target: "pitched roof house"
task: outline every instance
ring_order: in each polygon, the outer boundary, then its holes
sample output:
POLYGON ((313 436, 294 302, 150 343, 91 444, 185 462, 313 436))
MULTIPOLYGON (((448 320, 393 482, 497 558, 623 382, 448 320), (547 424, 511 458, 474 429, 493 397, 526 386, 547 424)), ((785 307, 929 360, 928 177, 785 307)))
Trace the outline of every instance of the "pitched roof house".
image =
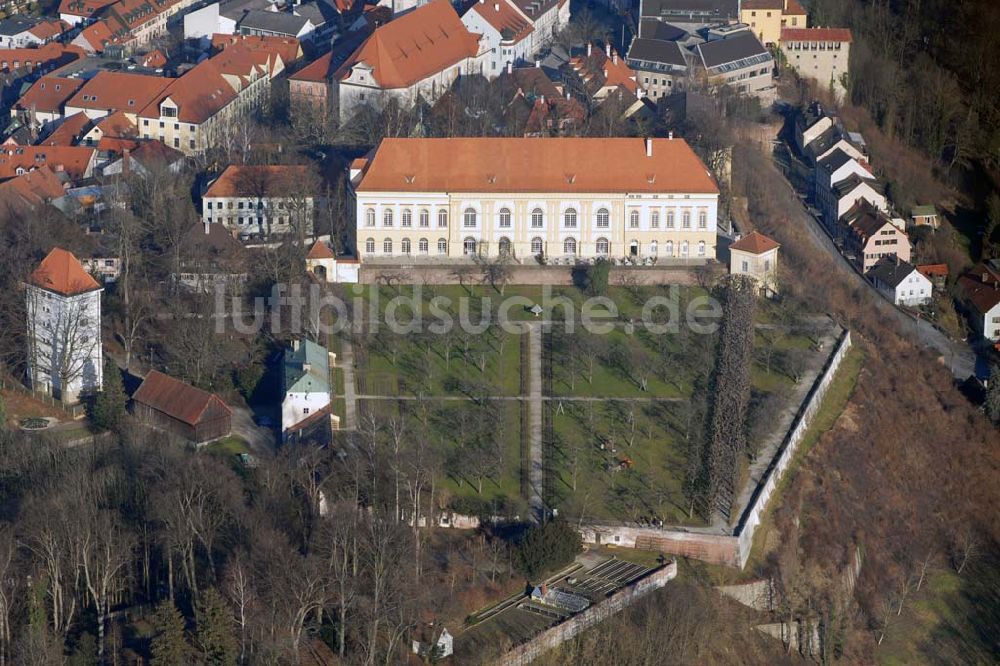
POLYGON ((132 397, 132 410, 136 417, 155 427, 165 430, 196 444, 201 444, 230 435, 232 410, 217 396, 155 370, 151 370, 132 397))
POLYGON ((747 275, 757 280, 761 292, 765 295, 770 295, 776 293, 778 285, 777 263, 779 243, 759 232, 752 231, 729 246, 730 258, 730 274, 737 275, 747 275))
POLYGON ((886 257, 908 262, 911 257, 911 246, 908 237, 903 229, 898 226, 884 213, 865 201, 861 201, 841 220, 844 225, 845 251, 850 258, 865 274, 881 260, 886 257))
POLYGON ((994 263, 981 263, 972 268, 969 272, 959 278, 958 283, 961 290, 964 303, 969 307, 975 330, 986 339, 992 341, 1000 341, 1000 268, 994 263))
POLYGON ((586 90, 596 100, 603 100, 612 92, 620 88, 637 97, 643 94, 642 88, 638 83, 636 74, 629 66, 625 58, 620 57, 611 45, 607 44, 604 50, 594 49, 592 44, 587 43, 587 55, 570 58, 570 66, 583 83, 586 90))
POLYGON ((330 354, 325 348, 309 340, 293 340, 290 346, 285 349, 283 359, 281 415, 281 425, 282 437, 286 438, 307 422, 312 422, 321 414, 328 413, 331 400, 330 369, 330 354))
POLYGON ((908 262, 893 258, 883 258, 866 275, 874 286, 896 305, 903 305, 913 307, 929 302, 932 298, 933 286, 930 280, 915 267, 908 262))

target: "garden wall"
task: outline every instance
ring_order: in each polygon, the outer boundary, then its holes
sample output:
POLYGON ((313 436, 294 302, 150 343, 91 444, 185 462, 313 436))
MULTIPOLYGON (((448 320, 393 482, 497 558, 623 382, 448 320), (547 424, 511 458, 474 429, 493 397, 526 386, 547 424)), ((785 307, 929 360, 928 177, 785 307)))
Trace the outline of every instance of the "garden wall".
MULTIPOLYGON (((468 282, 478 282, 481 273, 475 265, 468 263, 418 265, 396 265, 372 263, 365 263, 361 265, 358 281, 362 284, 372 284, 384 281, 385 277, 391 275, 403 283, 428 284, 460 284, 455 269, 464 268, 470 271, 470 278, 464 278, 468 282)), ((693 285, 698 283, 698 269, 707 265, 686 263, 681 265, 622 267, 611 267, 608 284, 616 285, 627 279, 641 285, 659 285, 664 284, 693 285)), ((508 284, 567 286, 573 285, 573 267, 569 266, 511 265, 512 276, 508 284)), ((718 275, 723 271, 724 265, 707 263, 718 275)))
POLYGON ((516 647, 504 655, 497 663, 503 666, 517 666, 530 663, 543 653, 574 637, 582 631, 619 612, 647 594, 663 587, 677 575, 677 562, 673 561, 648 575, 613 593, 603 601, 589 607, 580 613, 557 625, 542 632, 527 642, 516 647))

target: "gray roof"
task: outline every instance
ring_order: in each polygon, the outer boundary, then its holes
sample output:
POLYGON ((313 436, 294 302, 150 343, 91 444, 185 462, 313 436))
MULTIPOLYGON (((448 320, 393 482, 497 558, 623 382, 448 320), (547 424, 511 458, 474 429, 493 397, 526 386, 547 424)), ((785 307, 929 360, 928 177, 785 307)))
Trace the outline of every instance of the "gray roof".
POLYGON ((867 184, 874 190, 880 194, 884 194, 882 185, 877 181, 867 179, 862 177, 855 173, 852 174, 834 186, 833 189, 838 198, 839 198, 852 191, 858 186, 863 183, 867 184))
POLYGON ((19 15, 15 15, 0 21, 0 35, 9 36, 14 36, 22 33, 35 26, 38 22, 34 20, 27 19, 19 15))
POLYGON ((707 23, 739 18, 739 0, 640 0, 640 16, 645 17, 657 17, 670 18, 680 21, 707 23))
POLYGON ((302 340, 297 344, 285 349, 283 360, 283 388, 285 393, 293 392, 297 393, 330 392, 330 385, 329 380, 330 372, 328 352, 325 348, 309 340, 302 340))
POLYGON ((819 161, 819 165, 823 168, 831 173, 853 159, 853 157, 841 149, 838 148, 825 158, 819 161))
POLYGON ((628 63, 639 69, 648 69, 648 65, 644 68, 643 63, 668 65, 674 67, 684 68, 687 64, 682 47, 677 42, 652 39, 635 38, 632 43, 627 54, 628 63))
POLYGON ((868 272, 868 277, 873 281, 877 281, 885 285, 894 289, 913 273, 917 270, 913 265, 905 261, 901 261, 897 262, 891 259, 883 259, 868 272))
POLYGON ((254 9, 247 12, 239 23, 240 30, 245 28, 265 31, 278 34, 292 36, 297 36, 309 19, 286 12, 276 12, 254 9))
POLYGON ((687 37, 688 33, 683 29, 663 21, 656 19, 646 18, 641 20, 639 25, 638 36, 645 39, 653 39, 665 41, 678 41, 687 37))
POLYGON ((238 22, 248 11, 256 9, 266 9, 272 4, 267 0, 223 0, 219 5, 219 11, 221 15, 238 22))
POLYGON ((705 67, 711 69, 722 67, 729 64, 747 61, 748 66, 753 61, 763 63, 773 60, 768 50, 751 31, 742 31, 724 39, 714 40, 700 44, 696 47, 700 54, 705 67))

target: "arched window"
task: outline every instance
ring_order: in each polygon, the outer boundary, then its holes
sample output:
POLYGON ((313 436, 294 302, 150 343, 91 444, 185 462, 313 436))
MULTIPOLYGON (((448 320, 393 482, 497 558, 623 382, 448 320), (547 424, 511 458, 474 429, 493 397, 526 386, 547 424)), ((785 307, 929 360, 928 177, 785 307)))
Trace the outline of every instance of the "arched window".
POLYGON ((499 241, 498 247, 500 255, 509 255, 511 252, 511 248, 512 248, 510 239, 506 237, 502 237, 499 241))
POLYGON ((477 248, 477 241, 471 237, 466 237, 463 242, 463 253, 466 255, 472 255, 476 254, 477 248))
POLYGON ((471 208, 466 208, 463 214, 463 226, 466 228, 473 228, 476 226, 477 218, 477 214, 475 209, 471 208))
POLYGON ((401 221, 401 227, 412 227, 412 212, 409 208, 402 210, 401 221))
POLYGON ((575 229, 577 225, 577 213, 575 209, 571 208, 565 210, 564 215, 564 227, 568 229, 575 229))
POLYGON ((543 253, 543 241, 541 237, 536 237, 531 240, 531 253, 534 255, 539 255, 543 253))
POLYGON ((570 238, 565 239, 563 247, 564 254, 576 256, 577 244, 574 238, 570 237, 570 238))
POLYGON ((682 228, 686 229, 690 229, 690 211, 686 210, 682 214, 682 228))
POLYGON ((387 238, 383 241, 383 254, 391 255, 393 251, 393 243, 391 239, 387 238))
POLYGON ((687 257, 689 253, 689 245, 688 241, 682 241, 680 248, 680 257, 687 257))
POLYGON ((606 208, 602 208, 597 211, 596 218, 596 227, 600 229, 605 229, 609 228, 610 218, 609 212, 606 208))
POLYGON ((409 238, 404 238, 401 242, 401 253, 408 255, 411 253, 411 242, 409 238))
POLYGON ((429 211, 425 209, 422 209, 419 214, 419 227, 425 228, 429 227, 429 211))
POLYGON ((654 256, 654 257, 658 255, 658 241, 654 240, 650 242, 649 250, 650 256, 654 256))
POLYGON ((372 237, 365 240, 365 249, 366 253, 371 254, 375 254, 375 241, 372 237))
POLYGON ((542 228, 544 221, 544 215, 542 209, 537 208, 532 211, 531 216, 531 228, 542 228))
POLYGON ((448 225, 448 213, 446 209, 441 209, 438 213, 438 228, 446 228, 448 225))
POLYGON ((637 257, 640 253, 640 245, 638 240, 632 240, 629 244, 629 256, 637 257))
POLYGON ((665 246, 665 256, 669 257, 673 257, 674 251, 673 241, 666 241, 665 246))
POLYGON ((630 228, 634 229, 639 227, 640 218, 640 214, 638 210, 631 210, 629 218, 629 222, 630 228))
POLYGON ((507 208, 501 208, 499 212, 499 228, 511 228, 511 211, 507 208))
POLYGON ((707 211, 700 211, 698 219, 698 227, 703 229, 707 227, 707 211))
POLYGON ((609 254, 610 247, 609 240, 603 237, 596 240, 596 252, 598 255, 605 256, 609 254))
POLYGON ((418 240, 418 249, 421 254, 428 254, 429 248, 429 244, 427 238, 423 238, 418 240))
POLYGON ((447 239, 442 238, 437 241, 437 248, 438 254, 442 255, 447 254, 447 239))
POLYGON ((367 208, 365 215, 366 226, 371 227, 375 227, 376 215, 374 208, 367 208))
POLYGON ((393 217, 393 213, 392 209, 386 208, 383 213, 383 223, 384 227, 392 227, 394 222, 393 217))
POLYGON ((703 258, 706 254, 706 244, 703 240, 698 243, 698 256, 703 258))
POLYGON ((659 229, 660 218, 660 214, 659 210, 653 210, 650 214, 650 227, 655 229, 659 229))
POLYGON ((675 214, 673 210, 668 210, 666 218, 666 227, 669 229, 673 229, 675 225, 675 214))

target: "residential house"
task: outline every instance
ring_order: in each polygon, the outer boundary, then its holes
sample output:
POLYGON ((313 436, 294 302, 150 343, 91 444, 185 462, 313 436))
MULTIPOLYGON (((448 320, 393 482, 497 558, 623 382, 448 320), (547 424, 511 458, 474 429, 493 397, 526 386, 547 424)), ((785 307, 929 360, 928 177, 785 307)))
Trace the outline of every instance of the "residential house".
POLYGON ((736 21, 740 21, 739 0, 640 0, 639 13, 641 19, 653 19, 674 25, 697 27, 714 25, 736 21))
POLYGON ((220 224, 212 224, 207 228, 200 222, 192 225, 182 238, 180 248, 181 257, 179 271, 171 274, 171 279, 180 286, 192 292, 207 294, 216 293, 241 294, 246 284, 248 259, 245 248, 233 237, 232 233, 220 224))
POLYGON ((508 127, 524 127, 524 137, 540 137, 565 135, 582 126, 586 116, 586 110, 581 103, 549 78, 542 67, 515 68, 509 65, 497 81, 506 104, 505 119, 508 127))
POLYGON ((80 180, 92 176, 97 152, 92 148, 80 146, 39 146, 6 146, 0 149, 0 179, 10 178, 27 173, 33 170, 46 166, 59 175, 71 180, 80 180))
POLYGON ((887 213, 889 209, 883 186, 877 181, 863 178, 855 173, 851 173, 848 177, 832 187, 830 195, 821 198, 822 202, 824 221, 832 231, 835 227, 837 222, 860 202, 864 201, 887 213))
POLYGON ((532 35, 534 28, 532 21, 522 13, 513 0, 479 0, 462 15, 462 21, 470 33, 481 35, 478 58, 485 65, 484 72, 487 76, 494 77, 507 68, 508 64, 513 65, 526 61, 534 55, 532 35))
POLYGON ((509 0, 515 5, 522 15, 530 21, 533 28, 528 37, 527 53, 537 54, 549 47, 555 34, 563 27, 569 24, 570 16, 570 0, 509 0))
POLYGON ((288 67, 300 60, 304 54, 300 40, 291 37, 275 36, 213 34, 211 40, 212 53, 217 54, 229 47, 235 46, 251 51, 273 53, 279 56, 284 66, 288 67))
POLYGON ((807 155, 808 146, 821 135, 835 126, 834 118, 826 112, 820 103, 814 102, 804 111, 796 116, 795 129, 795 143, 801 155, 807 155))
POLYGON ((640 97, 645 93, 637 81, 636 73, 628 66, 625 58, 620 57, 608 42, 603 49, 594 49, 592 44, 588 42, 586 54, 571 58, 569 66, 580 80, 584 91, 596 101, 602 101, 615 91, 622 90, 634 97, 640 97))
POLYGON ((709 41, 695 45, 696 62, 700 65, 702 73, 709 85, 727 85, 738 92, 757 97, 766 103, 773 100, 775 92, 773 81, 774 60, 770 52, 753 33, 741 26, 729 26, 709 32, 709 41))
POLYGON ((912 226, 917 227, 928 227, 935 230, 939 228, 940 224, 938 212, 933 205, 919 205, 912 208, 910 217, 912 226))
POLYGON ((862 202, 843 218, 844 251, 847 257, 865 274, 882 259, 887 257, 907 262, 911 259, 911 246, 905 231, 891 220, 886 214, 866 202, 862 202))
POLYGON ((71 26, 89 23, 103 10, 119 0, 61 0, 59 7, 59 18, 71 26))
POLYGON ((780 45, 786 64, 796 70, 800 76, 815 80, 821 85, 830 89, 838 100, 842 100, 847 92, 847 82, 852 34, 848 28, 783 28, 780 35, 780 45))
POLYGON ((80 259, 81 264, 87 272, 104 282, 114 282, 121 276, 121 261, 120 257, 92 257, 80 259))
POLYGON ((357 208, 357 238, 364 261, 409 262, 431 256, 456 258, 508 254, 516 258, 545 257, 567 262, 596 257, 629 257, 636 261, 676 258, 704 261, 714 259, 719 189, 703 163, 683 140, 624 138, 457 138, 449 139, 385 139, 370 159, 358 160, 350 166, 357 208))
POLYGON ((325 348, 309 340, 300 340, 296 339, 284 350, 283 359, 281 412, 281 431, 283 440, 290 437, 304 426, 316 421, 329 413, 331 398, 330 369, 330 354, 325 348))
POLYGON ((994 261, 979 264, 959 278, 958 284, 962 294, 962 300, 969 309, 974 328, 983 338, 992 342, 1000 341, 1000 266, 994 261))
POLYGON ((311 237, 318 195, 316 180, 309 167, 281 165, 271 166, 231 165, 224 170, 220 176, 210 183, 202 198, 203 208, 202 216, 205 227, 213 223, 220 224, 232 233, 245 240, 295 233, 311 237))
POLYGON ((746 275, 751 277, 757 282, 760 292, 766 296, 770 296, 778 292, 778 270, 777 265, 779 244, 772 239, 754 230, 729 246, 730 258, 730 275, 746 275))
POLYGON ((50 204, 59 207, 66 194, 65 186, 61 179, 47 166, 43 166, 4 181, 0 185, 0 214, 25 216, 33 214, 43 205, 50 204))
POLYGON ((804 28, 808 26, 807 13, 798 0, 742 0, 740 7, 740 22, 748 25, 766 46, 776 46, 780 39, 782 30, 786 28, 804 28))
MULTIPOLYGON (((678 90, 683 90, 689 75, 688 52, 679 42, 655 37, 656 30, 647 31, 654 35, 646 38, 640 29, 639 35, 631 42, 626 59, 627 64, 635 73, 637 81, 653 100, 669 95, 678 90)), ((652 22, 660 32, 671 33, 668 24, 652 22)))
POLYGON ((358 283, 360 263, 355 257, 338 257, 323 240, 317 240, 310 249, 306 257, 306 270, 320 282, 341 283, 358 283))
POLYGON ((848 134, 843 131, 838 122, 821 134, 807 146, 806 156, 812 164, 824 159, 837 150, 841 150, 862 163, 868 163, 869 159, 866 145, 862 142, 858 142, 848 134))
POLYGON ((931 281, 935 289, 940 291, 945 288, 947 279, 949 274, 949 270, 947 264, 922 264, 915 267, 919 271, 931 281))
POLYGON ((19 119, 26 125, 40 131, 46 131, 55 127, 65 116, 65 105, 85 83, 83 79, 52 76, 43 76, 32 84, 30 88, 23 94, 11 108, 11 116, 19 119))
POLYGON ((38 23, 38 21, 16 14, 0 20, 0 49, 20 48, 38 45, 46 41, 38 38, 32 31, 38 23))
POLYGON ((185 157, 183 153, 160 142, 151 140, 140 142, 135 149, 126 148, 121 152, 121 157, 105 165, 102 170, 103 175, 107 176, 125 173, 131 173, 147 176, 165 173, 178 173, 183 169, 185 162, 185 157))
POLYGON ((176 435, 196 445, 201 445, 227 436, 231 433, 232 409, 216 395, 152 369, 132 396, 132 412, 141 422, 176 435))
POLYGON ((294 38, 300 40, 311 39, 317 28, 309 18, 289 11, 280 11, 253 9, 246 13, 238 23, 238 34, 253 36, 266 36, 288 38, 294 38))
POLYGON ((386 99, 393 97, 405 104, 412 104, 419 95, 431 103, 448 89, 461 73, 484 72, 484 64, 480 57, 479 36, 469 32, 448 0, 433 1, 378 27, 336 71, 332 78, 332 99, 343 122, 364 105, 381 106, 386 99))
POLYGON ((76 47, 57 43, 48 43, 37 47, 6 49, 0 50, 0 84, 2 84, 2 103, 9 105, 14 102, 25 86, 58 69, 76 61, 84 56, 84 52, 76 47))
POLYGON ((69 251, 57 247, 52 249, 30 276, 25 286, 27 313, 28 355, 28 375, 34 390, 50 394, 67 403, 77 402, 83 394, 100 390, 102 386, 103 359, 101 340, 101 293, 104 289, 86 271, 76 257, 69 251))
POLYGON ((134 123, 140 111, 157 100, 159 95, 176 79, 125 72, 109 71, 103 70, 88 80, 65 104, 64 110, 66 117, 82 111, 91 119, 99 119, 119 111, 125 114, 134 123))
POLYGON ((53 131, 38 143, 39 145, 52 146, 73 146, 77 145, 92 126, 91 121, 84 113, 80 112, 67 118, 53 131))
POLYGON ((887 258, 879 261, 866 275, 876 288, 896 305, 915 307, 929 302, 932 298, 933 286, 930 280, 911 264, 897 258, 887 258))
POLYGON ((858 160, 844 151, 838 149, 816 164, 815 171, 815 196, 818 206, 824 217, 824 221, 829 229, 833 229, 839 217, 838 210, 837 192, 834 188, 837 184, 843 181, 853 174, 864 180, 874 181, 875 177, 866 164, 858 160))

